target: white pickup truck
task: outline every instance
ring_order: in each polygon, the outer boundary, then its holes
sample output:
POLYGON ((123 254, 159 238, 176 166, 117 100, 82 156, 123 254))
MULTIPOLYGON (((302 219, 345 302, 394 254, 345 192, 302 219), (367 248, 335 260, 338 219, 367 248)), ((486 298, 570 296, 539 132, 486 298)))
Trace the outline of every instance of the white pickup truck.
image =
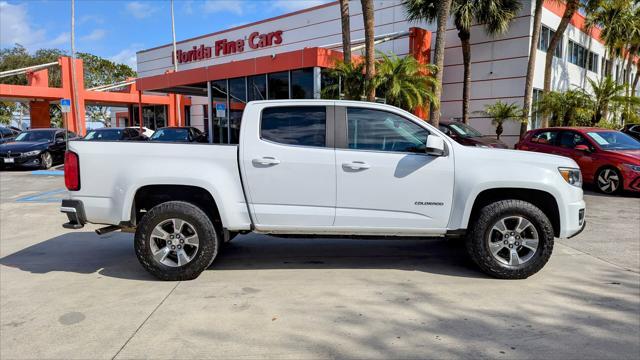
POLYGON ((282 236, 391 237, 466 237, 468 253, 483 271, 497 278, 525 278, 539 271, 550 258, 555 237, 572 237, 585 227, 585 209, 579 166, 569 158, 530 152, 462 146, 414 115, 394 107, 375 103, 325 100, 250 101, 244 110, 238 145, 222 145, 191 143, 105 142, 70 141, 65 164, 65 183, 70 192, 60 208, 70 219, 65 228, 80 228, 86 223, 110 225, 97 231, 135 231, 134 247, 140 262, 151 273, 162 280, 183 280, 195 278, 213 262, 223 243, 240 233, 252 232, 282 236))

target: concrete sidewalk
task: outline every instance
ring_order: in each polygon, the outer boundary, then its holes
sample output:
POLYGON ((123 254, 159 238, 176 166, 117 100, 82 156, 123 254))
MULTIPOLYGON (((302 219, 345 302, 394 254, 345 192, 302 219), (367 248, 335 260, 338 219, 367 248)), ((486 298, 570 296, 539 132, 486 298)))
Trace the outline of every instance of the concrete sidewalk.
MULTIPOLYGON (((99 238, 90 227, 72 233, 59 227, 64 220, 53 203, 19 203, 9 190, 3 174, 0 216, 0 358, 259 358, 315 359, 320 358, 512 358, 633 359, 640 353, 640 276, 636 270, 640 259, 624 257, 624 264, 597 248, 579 249, 580 239, 597 244, 592 235, 600 236, 600 226, 624 230, 630 234, 609 230, 609 239, 623 237, 632 255, 640 235, 632 225, 618 227, 614 218, 566 242, 557 243, 550 263, 538 274, 524 281, 493 280, 480 272, 467 260, 459 243, 441 240, 360 240, 280 239, 254 235, 241 236, 233 241, 207 271, 194 281, 175 283, 155 281, 139 266, 133 250, 131 234, 113 233, 99 238)), ((640 199, 624 198, 611 202, 624 206, 629 215, 621 221, 640 223, 640 199)), ((606 204, 608 197, 588 197, 589 205, 606 204)), ((597 211, 588 211, 588 224, 598 224, 597 211)), ((49 187, 39 186, 35 192, 62 187, 54 178, 49 187)), ((28 184, 29 179, 21 179, 15 183, 28 184)))

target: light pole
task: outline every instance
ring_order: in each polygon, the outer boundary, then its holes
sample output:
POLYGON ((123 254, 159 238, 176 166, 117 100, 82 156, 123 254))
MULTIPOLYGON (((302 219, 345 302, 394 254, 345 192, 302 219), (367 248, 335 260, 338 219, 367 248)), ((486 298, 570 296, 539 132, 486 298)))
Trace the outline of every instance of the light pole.
MULTIPOLYGON (((174 2, 175 1, 171 0, 170 4, 171 12, 171 24, 172 30, 173 50, 173 54, 174 72, 178 72, 178 64, 176 44, 175 26, 174 17, 174 2)), ((182 125, 181 117, 180 96, 179 94, 176 94, 176 102, 178 122, 178 126, 182 125)))
POLYGON ((84 119, 81 119, 78 111, 77 94, 76 64, 75 49, 75 0, 71 0, 71 72, 72 80, 73 102, 73 108, 75 120, 74 124, 76 129, 76 132, 82 134, 80 127, 80 121, 84 121, 84 119))

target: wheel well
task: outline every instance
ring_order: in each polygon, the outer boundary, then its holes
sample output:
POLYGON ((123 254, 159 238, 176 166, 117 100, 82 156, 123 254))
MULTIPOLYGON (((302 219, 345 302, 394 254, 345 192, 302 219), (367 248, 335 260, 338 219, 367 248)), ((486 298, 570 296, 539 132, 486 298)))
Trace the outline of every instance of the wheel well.
POLYGON ((195 205, 202 209, 209 217, 218 230, 222 230, 222 225, 219 211, 216 203, 210 192, 200 187, 184 185, 148 185, 138 189, 135 195, 132 208, 131 220, 133 224, 137 224, 144 214, 155 206, 168 201, 184 201, 195 205))
POLYGON ((517 188, 497 188, 482 191, 476 198, 470 216, 470 221, 478 216, 478 212, 485 206, 493 202, 512 199, 525 201, 530 203, 539 208, 549 219, 553 227, 555 236, 558 237, 560 233, 560 218, 558 206, 556 200, 550 193, 540 190, 517 188))

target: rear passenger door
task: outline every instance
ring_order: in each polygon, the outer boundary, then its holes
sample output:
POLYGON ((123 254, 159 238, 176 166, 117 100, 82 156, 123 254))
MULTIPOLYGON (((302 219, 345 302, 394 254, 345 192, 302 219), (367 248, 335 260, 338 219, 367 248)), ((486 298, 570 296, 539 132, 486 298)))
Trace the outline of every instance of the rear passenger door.
POLYGON ((557 142, 558 130, 542 130, 532 135, 530 142, 525 145, 529 148, 527 150, 546 153, 555 154, 559 153, 558 152, 557 142))
POLYGON ((336 186, 335 153, 333 142, 333 106, 297 106, 269 106, 262 110, 257 128, 258 134, 245 132, 240 140, 245 184, 248 200, 254 216, 253 220, 257 230, 267 231, 276 227, 278 231, 329 228, 333 225, 335 214, 336 186))

